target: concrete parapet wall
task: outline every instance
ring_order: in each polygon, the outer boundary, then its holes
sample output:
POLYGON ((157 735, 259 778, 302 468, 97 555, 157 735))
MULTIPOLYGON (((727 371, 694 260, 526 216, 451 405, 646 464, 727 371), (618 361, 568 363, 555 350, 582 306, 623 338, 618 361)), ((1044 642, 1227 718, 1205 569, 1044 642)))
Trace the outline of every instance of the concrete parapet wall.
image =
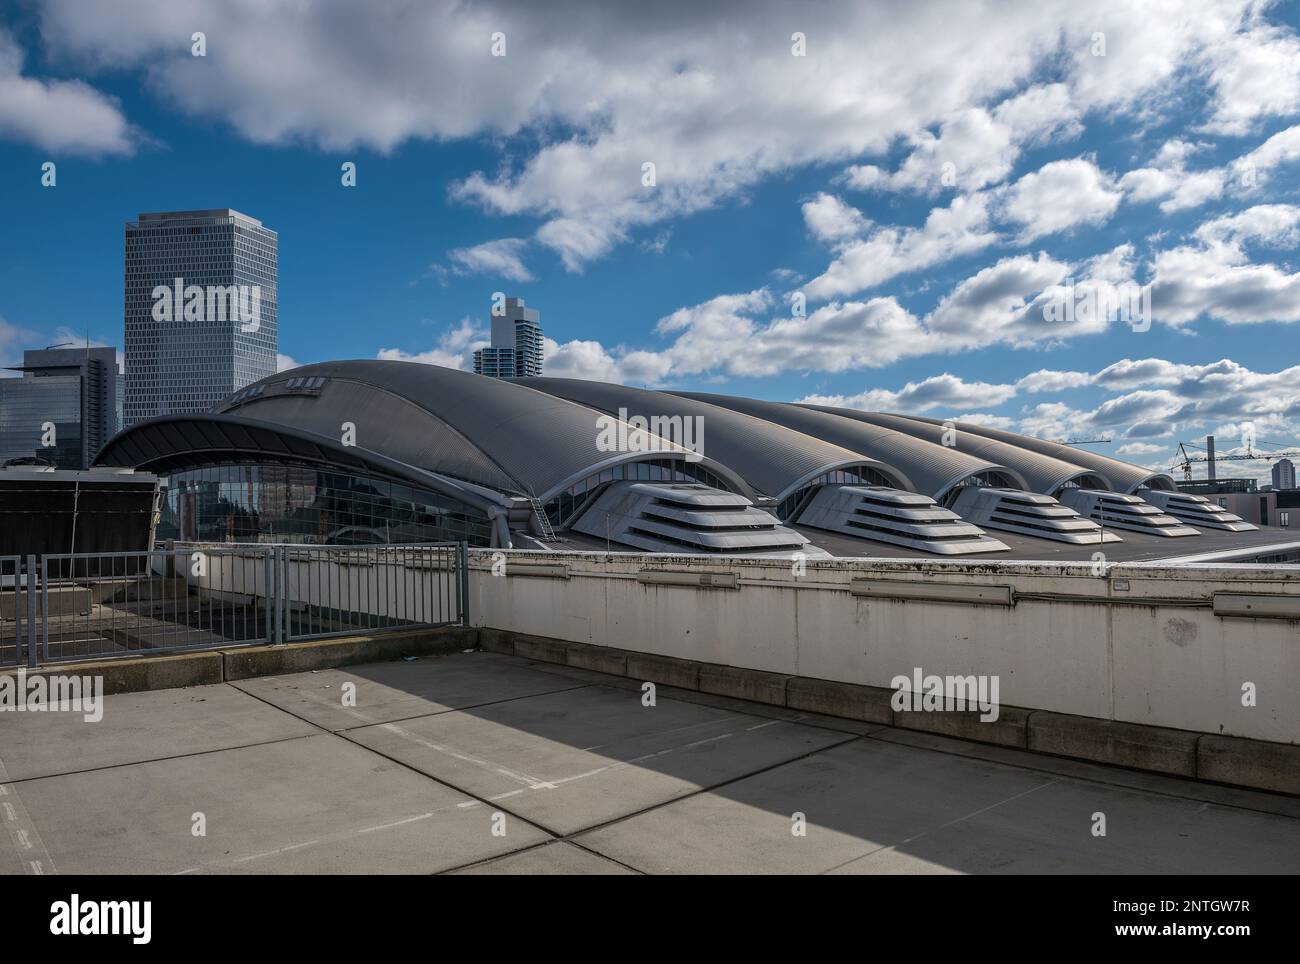
MULTIPOLYGON (((735 697, 812 713, 834 716, 1092 762, 1300 796, 1300 746, 1110 721, 1002 705, 997 720, 985 721, 972 711, 899 712, 890 705, 894 690, 703 663, 675 657, 653 656, 604 647, 607 666, 625 668, 615 675, 716 695, 735 697)), ((569 666, 586 666, 594 646, 488 628, 478 630, 483 650, 569 666)))
MULTIPOLYGON (((997 676, 1001 704, 1093 719, 1291 744, 1300 742, 1300 621, 1292 619, 1215 614, 1215 594, 1259 596, 1262 610, 1284 613, 1300 595, 1300 566, 1123 564, 1110 566, 1099 576, 1089 564, 860 559, 795 561, 612 553, 507 553, 511 561, 545 560, 568 568, 565 581, 492 575, 493 550, 470 551, 470 613, 476 624, 538 637, 626 650, 632 667, 660 656, 864 687, 889 688, 894 677, 921 669, 925 674, 997 676), (937 585, 1007 587, 1011 605, 907 597, 913 587, 937 585), (644 580, 645 570, 735 575, 738 591, 644 580), (854 593, 853 581, 898 582, 895 596, 854 593), (1243 687, 1254 686, 1256 706, 1243 705, 1243 687)), ((700 687, 725 685, 711 672, 700 671, 700 687)), ((1003 718, 1003 740, 1017 743, 1016 726, 1003 718)))

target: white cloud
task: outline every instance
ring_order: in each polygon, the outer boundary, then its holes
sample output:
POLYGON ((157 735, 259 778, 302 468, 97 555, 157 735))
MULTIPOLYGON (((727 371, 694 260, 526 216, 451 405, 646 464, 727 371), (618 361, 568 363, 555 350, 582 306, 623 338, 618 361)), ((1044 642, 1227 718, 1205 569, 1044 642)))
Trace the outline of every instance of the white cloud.
POLYGON ((536 237, 575 271, 643 228, 736 198, 767 177, 807 164, 853 164, 884 157, 895 142, 911 142, 921 162, 949 151, 969 184, 996 181, 1024 145, 1044 136, 1071 136, 1075 116, 1118 110, 1160 112, 1189 72, 1204 71, 1216 98, 1213 122, 1229 127, 1289 110, 1292 33, 1263 23, 1261 8, 1248 0, 1190 0, 1134 5, 1126 0, 1042 0, 1007 11, 963 2, 904 4, 844 0, 801 8, 796 26, 808 36, 807 57, 790 56, 790 8, 776 0, 674 6, 672 13, 624 4, 409 4, 384 7, 280 0, 215 6, 196 0, 132 0, 111 4, 45 0, 40 15, 42 37, 53 60, 141 71, 163 100, 198 118, 228 123, 240 136, 260 144, 310 143, 334 153, 364 147, 387 153, 411 138, 435 140, 526 135, 497 169, 469 176, 453 192, 493 212, 541 218, 536 237), (209 33, 208 56, 198 63, 184 42, 198 23, 209 33), (491 56, 492 32, 507 35, 507 57, 491 56), (1092 56, 1093 34, 1107 35, 1107 57, 1092 56), (642 164, 656 163, 657 184, 642 186, 642 164), (1035 80, 1050 71, 1057 82, 1043 87, 1035 80))
POLYGON ((1257 241, 1272 247, 1294 247, 1300 244, 1300 207, 1286 204, 1265 204, 1251 207, 1235 214, 1222 216, 1203 223, 1193 232, 1196 238, 1208 244, 1239 244, 1249 241, 1257 241))
POLYGON ((1222 198, 1226 194, 1250 196, 1269 182, 1278 168, 1300 158, 1300 124, 1276 133, 1254 149, 1225 165, 1196 171, 1186 170, 1186 160, 1195 150, 1178 140, 1165 143, 1153 162, 1154 166, 1129 171, 1120 178, 1119 185, 1133 202, 1159 201, 1162 212, 1170 213, 1191 208, 1222 198))
POLYGON ((0 28, 0 138, 28 143, 53 154, 96 155, 133 153, 137 136, 123 115, 117 102, 81 81, 43 80, 22 76, 24 54, 9 32, 0 28))
POLYGON ((1024 376, 1017 381, 1016 387, 1020 392, 1031 393, 1058 392, 1086 386, 1092 382, 1092 376, 1088 373, 1073 371, 1054 371, 1042 369, 1024 376))
POLYGON ((1002 212, 1005 217, 1023 226, 1021 241, 1026 243, 1044 236, 1068 230, 1080 225, 1104 223, 1113 215, 1123 197, 1111 177, 1102 171, 1090 160, 1083 158, 1050 162, 1037 171, 1024 175, 1010 188, 1002 212))
POLYGON ((1131 442, 1119 446, 1116 451, 1118 455, 1143 456, 1168 451, 1169 447, 1165 445, 1137 442, 1131 442))
POLYGON ((862 189, 909 191, 933 195, 946 188, 955 188, 967 194, 1002 180, 1009 174, 1023 147, 1051 138, 1063 141, 1076 137, 1082 130, 1077 109, 1071 102, 1067 86, 1059 83, 1032 87, 998 105, 992 112, 979 106, 959 110, 943 121, 937 136, 925 130, 912 137, 913 151, 896 172, 888 173, 875 165, 857 165, 846 170, 845 179, 850 186, 862 189))
POLYGON ((454 249, 447 254, 454 265, 453 272, 459 274, 485 274, 516 282, 527 282, 535 279, 522 262, 521 255, 527 244, 527 240, 516 238, 504 238, 469 247, 454 249))
POLYGON ((969 413, 956 416, 952 421, 969 423, 995 429, 1014 431, 1017 423, 1014 418, 985 413, 969 413))
POLYGON ((1151 288, 1152 307, 1157 318, 1175 327, 1187 325, 1202 317, 1234 324, 1300 321, 1300 272, 1292 273, 1274 264, 1254 264, 1242 248, 1246 241, 1259 241, 1276 246, 1296 244, 1300 209, 1289 205, 1265 205, 1207 222, 1194 232, 1199 244, 1185 245, 1156 253, 1151 288))
POLYGON ((395 348, 383 348, 375 355, 378 359, 408 361, 466 370, 472 370, 472 351, 490 344, 487 334, 473 318, 465 317, 456 327, 450 327, 439 336, 435 347, 419 352, 410 352, 395 348))
POLYGON ((295 368, 302 364, 290 356, 282 353, 277 353, 277 364, 276 371, 281 372, 295 368))
MULTIPOLYGON (((812 404, 859 409, 866 411, 896 411, 906 414, 922 412, 941 407, 949 410, 963 406, 984 404, 993 405, 1000 404, 1015 396, 1015 386, 977 382, 969 383, 957 376, 945 373, 916 382, 908 382, 901 390, 869 389, 857 395, 813 395, 799 400, 812 404)), ((977 416, 985 419, 1002 417, 992 416, 977 416)))
MULTIPOLYGON (((1213 114, 1204 127, 1215 134, 1237 135, 1248 133, 1261 118, 1300 114, 1300 40, 1291 32, 1256 20, 1249 30, 1231 35, 1206 51, 1213 93, 1213 114)), ((1255 16, 1259 17, 1262 10, 1257 8, 1255 16)))
POLYGON ((988 230, 989 214, 986 195, 958 196, 946 207, 933 209, 921 228, 880 227, 864 239, 842 245, 838 255, 821 275, 804 285, 802 289, 808 297, 819 300, 855 294, 879 285, 901 274, 922 269, 989 246, 997 240, 997 234, 988 230))
POLYGON ((808 229, 817 239, 827 243, 838 243, 863 234, 871 223, 856 209, 846 204, 839 198, 826 193, 819 193, 816 197, 802 205, 802 213, 808 229))

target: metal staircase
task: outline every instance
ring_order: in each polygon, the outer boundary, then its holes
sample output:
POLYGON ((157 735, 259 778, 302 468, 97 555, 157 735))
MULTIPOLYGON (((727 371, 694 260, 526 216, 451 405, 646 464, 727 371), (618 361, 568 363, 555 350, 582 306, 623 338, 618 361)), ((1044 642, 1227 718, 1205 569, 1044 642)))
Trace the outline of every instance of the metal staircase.
POLYGON ((546 514, 543 506, 539 499, 529 494, 528 498, 538 522, 541 535, 548 540, 554 540, 556 537, 553 529, 546 514))

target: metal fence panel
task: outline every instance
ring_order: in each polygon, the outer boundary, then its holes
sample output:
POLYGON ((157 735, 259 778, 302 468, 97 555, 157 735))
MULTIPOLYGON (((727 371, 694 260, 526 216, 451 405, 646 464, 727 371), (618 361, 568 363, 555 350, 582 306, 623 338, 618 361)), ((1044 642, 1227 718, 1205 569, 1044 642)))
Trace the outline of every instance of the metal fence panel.
POLYGON ((464 543, 352 546, 168 543, 167 547, 146 552, 51 554, 39 558, 0 557, 0 665, 59 661, 184 651, 331 637, 415 627, 467 624, 467 548, 464 543))
POLYGON ((27 615, 26 582, 23 570, 23 559, 19 556, 0 556, 0 665, 18 665, 22 660, 27 631, 27 615))
POLYGON ((84 554, 48 554, 42 557, 40 586, 41 660, 52 661, 177 652, 185 650, 268 643, 266 612, 272 601, 266 590, 266 573, 272 564, 273 550, 256 546, 225 546, 186 550, 84 554))
POLYGON ((461 543, 361 546, 281 546, 283 569, 282 613, 285 640, 334 637, 406 628, 443 626, 462 622, 464 610, 461 593, 463 548, 461 543))

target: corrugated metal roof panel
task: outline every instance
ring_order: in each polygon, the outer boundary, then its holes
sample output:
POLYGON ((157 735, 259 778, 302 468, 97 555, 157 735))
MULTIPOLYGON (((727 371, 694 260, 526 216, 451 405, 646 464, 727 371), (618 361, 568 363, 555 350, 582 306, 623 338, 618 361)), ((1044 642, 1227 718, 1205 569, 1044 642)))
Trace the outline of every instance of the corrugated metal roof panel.
POLYGON ((1008 475, 1016 485, 1024 485, 1024 479, 1004 465, 928 441, 885 427, 852 419, 830 411, 791 404, 712 394, 674 392, 678 395, 724 407, 779 424, 791 429, 896 466, 912 483, 915 490, 940 500, 949 489, 973 475, 994 471, 1008 475))
POLYGON ((759 491, 771 497, 784 497, 790 487, 811 476, 855 462, 875 469, 899 488, 911 488, 906 475, 887 462, 740 412, 681 395, 584 380, 542 377, 518 379, 519 384, 614 415, 625 409, 628 417, 640 416, 644 418, 700 417, 703 421, 703 450, 708 457, 729 466, 759 491))

